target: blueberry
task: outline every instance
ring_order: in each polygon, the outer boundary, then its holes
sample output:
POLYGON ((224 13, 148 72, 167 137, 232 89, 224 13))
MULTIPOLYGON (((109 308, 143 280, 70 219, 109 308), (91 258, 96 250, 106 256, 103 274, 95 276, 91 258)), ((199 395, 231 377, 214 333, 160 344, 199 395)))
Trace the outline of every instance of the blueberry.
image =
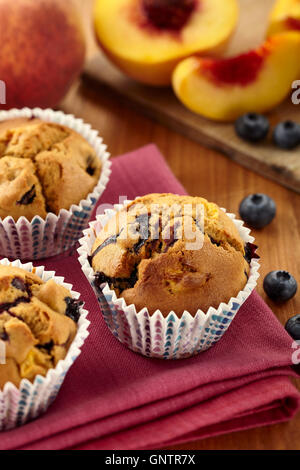
POLYGON ((240 217, 250 226, 258 229, 263 227, 267 225, 272 221, 275 216, 276 212, 276 205, 273 199, 266 195, 257 193, 250 195, 243 199, 240 204, 239 209, 240 217))
POLYGON ((297 290, 297 283, 294 277, 290 273, 283 271, 278 270, 270 272, 264 279, 263 286, 266 293, 273 301, 278 302, 286 301, 292 298, 295 294, 297 290))
POLYGON ((244 248, 245 250, 245 255, 244 257, 249 264, 251 263, 252 259, 260 259, 260 257, 256 252, 258 246, 252 243, 248 242, 247 242, 244 248))
POLYGON ((86 168, 86 172, 91 176, 93 176, 95 173, 95 169, 93 165, 93 160, 94 162, 93 156, 89 155, 91 156, 88 156, 86 163, 87 167, 86 168))
POLYGON ((245 140, 252 142, 257 142, 263 140, 267 136, 270 127, 268 119, 264 116, 260 114, 254 113, 247 113, 238 118, 235 123, 235 129, 238 136, 245 140))
POLYGON ((289 333, 292 338, 296 340, 300 340, 300 315, 295 315, 288 320, 285 326, 286 331, 289 333))
POLYGON ((54 345, 54 343, 52 339, 51 341, 47 343, 41 344, 36 345, 37 348, 39 349, 43 349, 47 351, 48 353, 49 354, 50 354, 52 349, 54 345))
POLYGON ((279 147, 283 149, 289 150, 293 149, 300 144, 300 125, 292 121, 288 120, 278 124, 275 128, 273 134, 273 140, 275 144, 279 147))
POLYGON ((19 205, 27 205, 32 204, 34 200, 36 197, 36 192, 35 185, 33 185, 29 191, 27 191, 17 203, 19 205))
POLYGON ((12 280, 12 282, 11 283, 13 287, 23 292, 27 291, 26 290, 26 286, 25 283, 22 278, 16 277, 12 280))
POLYGON ((78 323, 80 316, 80 309, 83 305, 85 303, 81 301, 70 297, 67 297, 64 299, 67 306, 65 315, 70 318, 76 323, 78 323))
POLYGON ((8 336, 8 335, 4 329, 1 333, 0 331, 0 340, 5 341, 7 341, 9 337, 8 336))

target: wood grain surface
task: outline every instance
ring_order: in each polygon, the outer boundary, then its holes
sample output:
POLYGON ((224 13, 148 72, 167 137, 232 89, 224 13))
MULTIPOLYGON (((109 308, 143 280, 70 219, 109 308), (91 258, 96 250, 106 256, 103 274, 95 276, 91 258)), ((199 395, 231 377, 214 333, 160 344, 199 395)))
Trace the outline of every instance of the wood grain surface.
MULTIPOLYGON (((231 158, 244 166, 260 173, 300 193, 300 149, 290 152, 275 147, 272 143, 271 133, 266 141, 260 144, 252 145, 238 138, 231 124, 217 123, 206 119, 193 113, 183 106, 175 96, 171 88, 157 88, 141 85, 128 78, 108 62, 106 58, 97 51, 86 64, 85 73, 86 78, 99 83, 102 91, 106 88, 113 90, 122 99, 129 102, 146 115, 182 134, 206 146, 222 151, 231 158)), ((227 46, 225 55, 229 56, 246 51, 261 44, 265 36, 268 17, 275 0, 240 0, 240 20, 235 33, 227 46)), ((300 106, 293 105, 290 95, 282 104, 269 114, 272 126, 285 119, 300 120, 300 106)))
MULTIPOLYGON (((261 257, 261 277, 258 284, 258 291, 273 310, 283 325, 291 315, 300 314, 300 295, 299 291, 293 299, 280 306, 273 304, 264 294, 262 284, 264 276, 270 271, 276 269, 285 269, 292 272, 300 285, 300 196, 293 192, 239 165, 218 152, 210 150, 187 138, 147 118, 132 108, 121 102, 115 94, 109 94, 106 88, 93 87, 85 82, 78 81, 61 105, 62 109, 84 119, 99 131, 113 157, 151 142, 155 143, 165 157, 172 171, 191 195, 200 195, 225 207, 230 211, 237 212, 239 204, 243 197, 249 193, 262 192, 269 194, 277 202, 277 217, 268 227, 253 232, 258 244, 261 257)), ((300 412, 293 420, 287 423, 233 433, 175 447, 181 449, 300 449, 300 412)), ((87 28, 88 58, 94 55, 97 50, 92 33, 91 12, 92 0, 75 0, 80 8, 87 28)), ((300 380, 296 384, 300 391, 300 380)))

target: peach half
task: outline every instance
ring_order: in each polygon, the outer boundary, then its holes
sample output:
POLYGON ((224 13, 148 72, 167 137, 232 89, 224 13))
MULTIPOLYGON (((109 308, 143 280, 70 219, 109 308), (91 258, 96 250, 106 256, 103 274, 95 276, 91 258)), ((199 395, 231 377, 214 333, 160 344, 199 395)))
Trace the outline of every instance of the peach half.
POLYGON ((179 61, 195 53, 204 53, 219 48, 230 36, 234 29, 238 19, 238 4, 236 0, 96 0, 94 11, 94 21, 96 36, 100 45, 109 58, 125 73, 136 80, 150 85, 167 85, 171 83, 172 71, 179 61))
POLYGON ((300 34, 295 32, 288 32, 273 36, 257 49, 232 58, 222 59, 215 59, 195 57, 188 58, 181 62, 176 68, 173 75, 173 87, 177 96, 185 106, 197 113, 213 120, 226 121, 233 120, 245 112, 264 112, 270 110, 282 101, 291 90, 292 82, 300 76, 300 34))
POLYGON ((298 30, 300 33, 300 0, 277 0, 271 13, 269 21, 268 31, 267 33, 268 37, 278 33, 290 30, 298 30))

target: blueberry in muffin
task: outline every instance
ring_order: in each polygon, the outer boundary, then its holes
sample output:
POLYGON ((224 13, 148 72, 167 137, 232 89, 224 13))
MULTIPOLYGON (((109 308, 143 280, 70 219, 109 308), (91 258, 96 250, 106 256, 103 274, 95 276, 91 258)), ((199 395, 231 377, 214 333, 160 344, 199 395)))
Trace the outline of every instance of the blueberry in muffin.
POLYGON ((95 187, 101 174, 101 162, 92 146, 80 135, 67 127, 52 123, 44 122, 38 119, 17 119, 0 122, 0 218, 11 216, 16 220, 23 215, 30 221, 36 214, 44 219, 49 211, 57 215, 61 209, 69 209, 72 204, 77 204, 87 196, 95 187))
POLYGON ((221 302, 227 302, 244 288, 249 276, 251 258, 257 257, 255 252, 257 247, 251 244, 245 245, 234 223, 217 205, 199 197, 181 196, 170 194, 151 194, 137 199, 117 213, 99 233, 92 249, 90 262, 95 274, 95 284, 100 290, 102 283, 108 283, 118 296, 124 298, 127 304, 135 304, 137 311, 147 306, 150 315, 158 309, 166 316, 173 310, 179 317, 187 309, 193 316, 199 308, 205 312, 212 306, 217 308, 221 302), (188 247, 192 238, 182 229, 188 221, 195 237, 202 238, 202 245, 196 248, 188 247), (197 212, 197 207, 203 207, 202 218, 197 212), (189 206, 189 212, 184 210, 189 206))
POLYGON ((32 382, 37 374, 45 376, 48 370, 55 367, 60 359, 64 359, 77 331, 77 322, 79 318, 82 302, 72 298, 70 291, 51 280, 44 282, 33 273, 14 267, 0 265, 0 340, 5 351, 5 364, 0 364, 0 389, 4 387, 6 382, 11 382, 18 386, 21 380, 25 378, 32 382))

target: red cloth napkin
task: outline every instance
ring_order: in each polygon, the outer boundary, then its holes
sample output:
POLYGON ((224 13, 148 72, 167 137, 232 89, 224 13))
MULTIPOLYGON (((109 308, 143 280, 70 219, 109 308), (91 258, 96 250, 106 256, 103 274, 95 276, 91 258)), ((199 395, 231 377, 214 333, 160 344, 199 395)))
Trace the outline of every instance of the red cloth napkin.
MULTIPOLYGON (((81 355, 69 372, 57 398, 46 414, 18 429, 1 433, 0 449, 64 449, 68 448, 91 449, 152 449, 214 435, 287 420, 294 416, 300 405, 300 395, 288 379, 291 374, 292 340, 260 297, 254 292, 240 310, 225 336, 212 348, 193 358, 176 361, 166 361, 146 358, 130 351, 115 339, 105 325, 92 290, 80 269, 76 253, 69 256, 63 255, 39 263, 65 277, 67 281, 73 283, 75 290, 80 291, 88 309, 91 323, 90 334, 85 344, 81 355)), ((165 192, 184 193, 184 189, 171 173, 155 146, 151 145, 113 160, 112 180, 100 202, 117 203, 119 194, 131 198, 151 192, 165 192)))

